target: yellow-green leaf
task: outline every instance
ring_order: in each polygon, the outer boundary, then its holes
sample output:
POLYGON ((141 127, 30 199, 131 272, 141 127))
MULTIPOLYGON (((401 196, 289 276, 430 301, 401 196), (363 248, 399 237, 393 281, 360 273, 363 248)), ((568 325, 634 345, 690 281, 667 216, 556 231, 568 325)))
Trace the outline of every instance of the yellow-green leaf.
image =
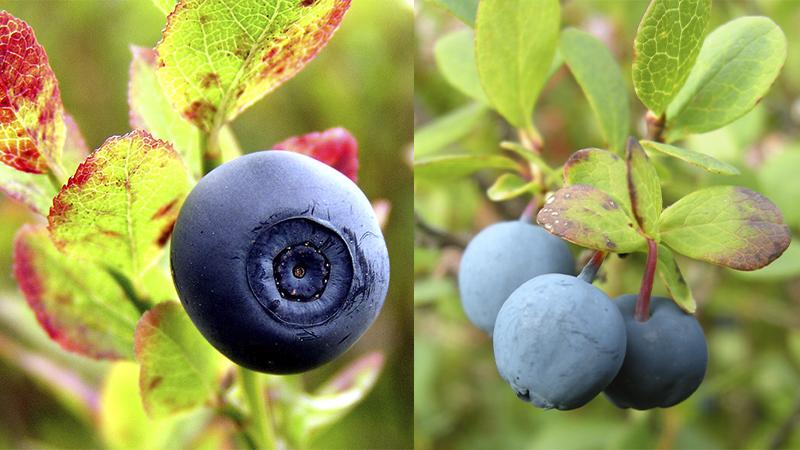
POLYGON ((491 201, 503 201, 511 199, 527 193, 534 193, 539 190, 538 183, 531 181, 527 181, 517 174, 511 173, 506 173, 498 177, 494 184, 487 190, 487 195, 491 201))
POLYGON ((516 128, 528 128, 532 126, 532 115, 534 106, 548 75, 557 46, 560 22, 560 8, 558 0, 480 0, 477 14, 475 47, 478 72, 485 94, 497 111, 516 128))
POLYGON ((671 250, 665 246, 659 244, 658 249, 657 268, 659 275, 673 299, 680 308, 691 314, 695 312, 696 308, 696 303, 691 291, 683 276, 671 250))
POLYGON ((350 364, 326 382, 312 394, 301 394, 291 402, 286 420, 288 437, 295 448, 308 448, 310 439, 321 431, 335 423, 353 408, 371 391, 378 379, 384 364, 384 356, 379 353, 373 353, 363 356, 350 364))
POLYGON ((426 178, 437 180, 447 180, 466 176, 483 169, 520 170, 519 165, 513 160, 504 156, 496 155, 447 155, 428 158, 414 162, 414 171, 415 177, 426 178))
POLYGON ((790 240, 789 228, 785 224, 778 208, 767 198, 746 188, 729 186, 715 186, 696 191, 684 197, 663 211, 659 223, 661 242, 677 252, 692 258, 740 270, 754 270, 765 266, 780 256, 788 247, 790 240))
POLYGON ((467 135, 486 116, 487 108, 483 103, 474 102, 448 113, 433 120, 416 129, 414 135, 414 156, 417 158, 431 154, 457 141, 467 135))
POLYGON ((634 220, 615 200, 603 191, 587 185, 573 185, 558 190, 547 201, 537 216, 538 223, 551 233, 583 247, 609 252, 628 253, 643 249, 646 244, 645 238, 636 231, 634 220))
POLYGON ((620 69, 607 47, 599 40, 586 32, 572 28, 567 28, 561 32, 559 49, 567 65, 586 96, 594 112, 609 148, 619 154, 623 153, 630 124, 627 89, 620 69))
POLYGON ((444 77, 452 86, 473 99, 485 104, 489 103, 481 85, 476 66, 474 42, 474 31, 467 29, 456 31, 444 36, 435 43, 434 54, 437 66, 444 77))
POLYGON ((736 167, 705 154, 680 147, 653 141, 643 140, 639 142, 645 149, 662 153, 676 158, 712 173, 727 175, 738 175, 740 172, 736 167))
POLYGON ((635 91, 643 104, 657 116, 661 115, 684 84, 694 64, 701 47, 711 8, 711 0, 652 0, 640 23, 634 43, 634 58, 632 72, 635 91))
POLYGON ((217 129, 235 117, 242 111, 300 71, 325 45, 338 27, 350 4, 349 0, 181 0, 169 16, 161 39, 156 48, 159 57, 157 73, 161 84, 172 105, 186 118, 203 130, 217 129))
POLYGON ((98 428, 106 447, 114 450, 195 448, 197 438, 213 426, 214 413, 206 409, 156 420, 148 417, 144 409, 140 398, 139 377, 140 369, 137 364, 130 362, 118 362, 111 366, 104 380, 100 397, 98 428))
POLYGON ((765 17, 744 17, 729 22, 713 31, 706 39, 695 64, 685 84, 667 108, 666 139, 672 142, 687 134, 714 130, 735 120, 751 110, 765 94, 776 78, 786 59, 787 51, 786 39, 780 28, 771 20, 765 17))
POLYGON ((127 300, 123 291, 107 273, 99 267, 69 259, 55 249, 45 228, 26 225, 17 234, 14 245, 14 275, 22 292, 41 325, 51 338, 65 349, 98 359, 133 358, 133 334, 140 312, 127 300))
POLYGON ((153 264, 161 254, 170 235, 180 207, 191 186, 189 175, 180 158, 169 144, 154 138, 144 131, 138 130, 119 137, 110 138, 82 163, 54 200, 48 217, 51 236, 59 249, 70 257, 93 261, 136 279, 153 264))
POLYGON ((183 310, 180 304, 174 301, 166 301, 158 304, 142 316, 136 328, 136 356, 141 366, 139 383, 144 406, 150 417, 159 418, 184 410, 201 406, 212 394, 216 389, 219 364, 218 354, 200 333, 183 310))

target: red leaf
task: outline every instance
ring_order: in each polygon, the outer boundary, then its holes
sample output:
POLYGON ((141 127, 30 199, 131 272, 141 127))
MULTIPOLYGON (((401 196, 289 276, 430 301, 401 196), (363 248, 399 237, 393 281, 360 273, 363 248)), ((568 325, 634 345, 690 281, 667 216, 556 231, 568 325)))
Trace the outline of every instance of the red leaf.
POLYGON ((27 24, 4 11, 0 11, 0 92, 0 161, 18 170, 33 173, 46 173, 49 160, 58 160, 64 141, 65 129, 63 118, 63 108, 57 81, 44 50, 37 42, 32 29, 27 24))
POLYGON ((294 151, 314 158, 338 170, 355 182, 357 181, 358 163, 358 144, 355 138, 344 128, 339 127, 320 132, 314 132, 289 138, 273 146, 274 149, 294 151))

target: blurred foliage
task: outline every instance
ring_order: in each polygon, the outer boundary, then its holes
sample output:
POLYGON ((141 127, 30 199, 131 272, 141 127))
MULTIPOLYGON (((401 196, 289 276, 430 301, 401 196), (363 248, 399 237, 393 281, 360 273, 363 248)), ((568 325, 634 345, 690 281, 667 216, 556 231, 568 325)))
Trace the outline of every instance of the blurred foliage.
MULTIPOLYGON (((304 71, 241 115, 232 126, 245 152, 265 149, 290 136, 343 125, 358 139, 360 150, 359 184, 370 199, 387 199, 392 206, 385 234, 392 263, 392 281, 383 312, 368 333, 341 360, 307 374, 302 381, 312 388, 352 360, 372 350, 386 353, 386 367, 373 392, 339 423, 316 436, 310 446, 330 448, 411 448, 412 335, 411 298, 412 223, 412 175, 406 156, 412 140, 412 102, 413 12, 405 0, 378 1, 355 1, 332 41, 304 71)), ((21 224, 36 220, 22 207, 2 199, 0 203, 0 374, 0 447, 95 448, 108 444, 99 433, 98 398, 110 365, 66 354, 47 339, 17 291, 11 275, 11 240, 21 224), (63 392, 84 392, 89 411, 74 406, 75 401, 63 392), (66 389, 53 381, 59 380, 72 383, 66 389)), ((97 148, 107 137, 129 132, 127 96, 130 45, 155 46, 166 19, 150 0, 0 0, 0 7, 31 24, 58 78, 65 109, 73 115, 91 148, 97 148)), ((224 424, 215 424, 208 431, 218 437, 224 424)), ((218 447, 206 441, 189 445, 218 447)))
MULTIPOLYGON (((710 133, 690 136, 681 145, 727 162, 742 172, 737 176, 714 175, 675 159, 653 153, 663 185, 665 206, 701 187, 723 184, 743 185, 769 196, 782 210, 794 236, 791 248, 771 266, 756 272, 739 272, 681 258, 679 262, 698 303, 698 315, 708 339, 710 360, 706 380, 690 399, 674 408, 643 412, 618 410, 602 397, 583 408, 571 412, 541 411, 518 400, 496 371, 490 339, 467 320, 460 305, 456 279, 461 251, 457 245, 443 245, 444 239, 419 231, 415 251, 415 447, 422 449, 473 448, 609 449, 626 448, 797 448, 800 444, 800 255, 797 248, 800 243, 800 180, 794 175, 800 168, 800 46, 800 6, 796 1, 715 1, 707 33, 727 21, 747 15, 765 15, 776 21, 789 38, 788 59, 776 83, 755 109, 732 124, 710 133)), ((427 227, 445 231, 449 237, 468 238, 490 223, 519 217, 527 199, 493 203, 485 196, 497 173, 485 171, 454 181, 439 182, 429 178, 415 180, 415 211, 427 227)), ((562 66, 546 84, 535 108, 534 121, 544 140, 543 156, 557 168, 577 149, 603 145, 603 135, 590 106, 568 69, 562 66)), ((470 104, 470 99, 451 85, 437 67, 434 49, 439 38, 468 26, 445 11, 440 1, 416 0, 415 115, 417 129, 470 104)), ((648 2, 598 0, 590 2, 562 1, 562 29, 571 26, 593 34, 606 45, 621 68, 628 89, 633 129, 644 135, 644 108, 632 93, 631 68, 634 36, 648 2)), ((493 112, 472 126, 452 134, 443 149, 425 156, 472 153, 484 155, 500 154, 500 141, 517 139, 515 131, 493 112)), ((622 259, 614 255, 602 267, 599 284, 611 297, 638 291, 644 264, 643 254, 622 259)), ((664 295, 663 284, 656 282, 655 294, 664 295)))

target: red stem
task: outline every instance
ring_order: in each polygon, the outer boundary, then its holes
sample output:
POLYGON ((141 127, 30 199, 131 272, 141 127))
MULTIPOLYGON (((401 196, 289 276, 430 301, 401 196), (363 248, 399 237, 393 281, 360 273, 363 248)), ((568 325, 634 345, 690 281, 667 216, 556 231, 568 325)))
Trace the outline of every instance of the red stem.
POLYGON ((643 277, 639 295, 636 302, 634 316, 637 321, 644 322, 649 319, 649 308, 652 290, 657 263, 657 245, 655 241, 647 238, 648 248, 648 253, 645 271, 643 277))
POLYGON ((528 204, 522 213, 519 220, 528 223, 533 224, 535 219, 536 214, 538 210, 538 203, 535 195, 528 204))
POLYGON ((588 262, 584 267, 578 276, 578 278, 590 284, 594 281, 594 279, 602 264, 606 256, 606 253, 602 251, 595 251, 594 253, 588 262))

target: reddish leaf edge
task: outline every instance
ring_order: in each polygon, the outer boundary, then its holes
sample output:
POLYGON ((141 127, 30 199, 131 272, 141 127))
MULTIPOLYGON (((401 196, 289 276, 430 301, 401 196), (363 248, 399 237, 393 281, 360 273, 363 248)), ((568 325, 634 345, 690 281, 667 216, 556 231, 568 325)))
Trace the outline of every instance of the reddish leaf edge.
POLYGON ((15 236, 13 246, 13 263, 12 272, 22 293, 40 325, 44 329, 48 336, 62 348, 67 351, 84 355, 95 359, 118 360, 123 359, 122 355, 111 352, 99 352, 85 344, 72 340, 58 328, 48 313, 43 300, 44 291, 42 278, 34 266, 34 250, 27 245, 24 240, 29 235, 34 235, 41 231, 47 231, 43 227, 25 223, 18 231, 15 236))
POLYGON ((79 165, 75 172, 62 187, 59 192, 54 198, 48 216, 48 223, 47 227, 55 246, 61 251, 66 244, 63 240, 53 239, 52 234, 55 227, 59 226, 61 221, 66 213, 71 209, 73 205, 65 201, 63 197, 67 191, 71 189, 80 188, 85 185, 97 169, 96 157, 97 152, 122 140, 138 138, 144 141, 145 145, 156 147, 163 147, 173 156, 182 160, 179 155, 174 149, 171 143, 153 137, 148 131, 141 129, 137 129, 123 135, 119 135, 110 137, 94 152, 87 156, 85 160, 79 165))

